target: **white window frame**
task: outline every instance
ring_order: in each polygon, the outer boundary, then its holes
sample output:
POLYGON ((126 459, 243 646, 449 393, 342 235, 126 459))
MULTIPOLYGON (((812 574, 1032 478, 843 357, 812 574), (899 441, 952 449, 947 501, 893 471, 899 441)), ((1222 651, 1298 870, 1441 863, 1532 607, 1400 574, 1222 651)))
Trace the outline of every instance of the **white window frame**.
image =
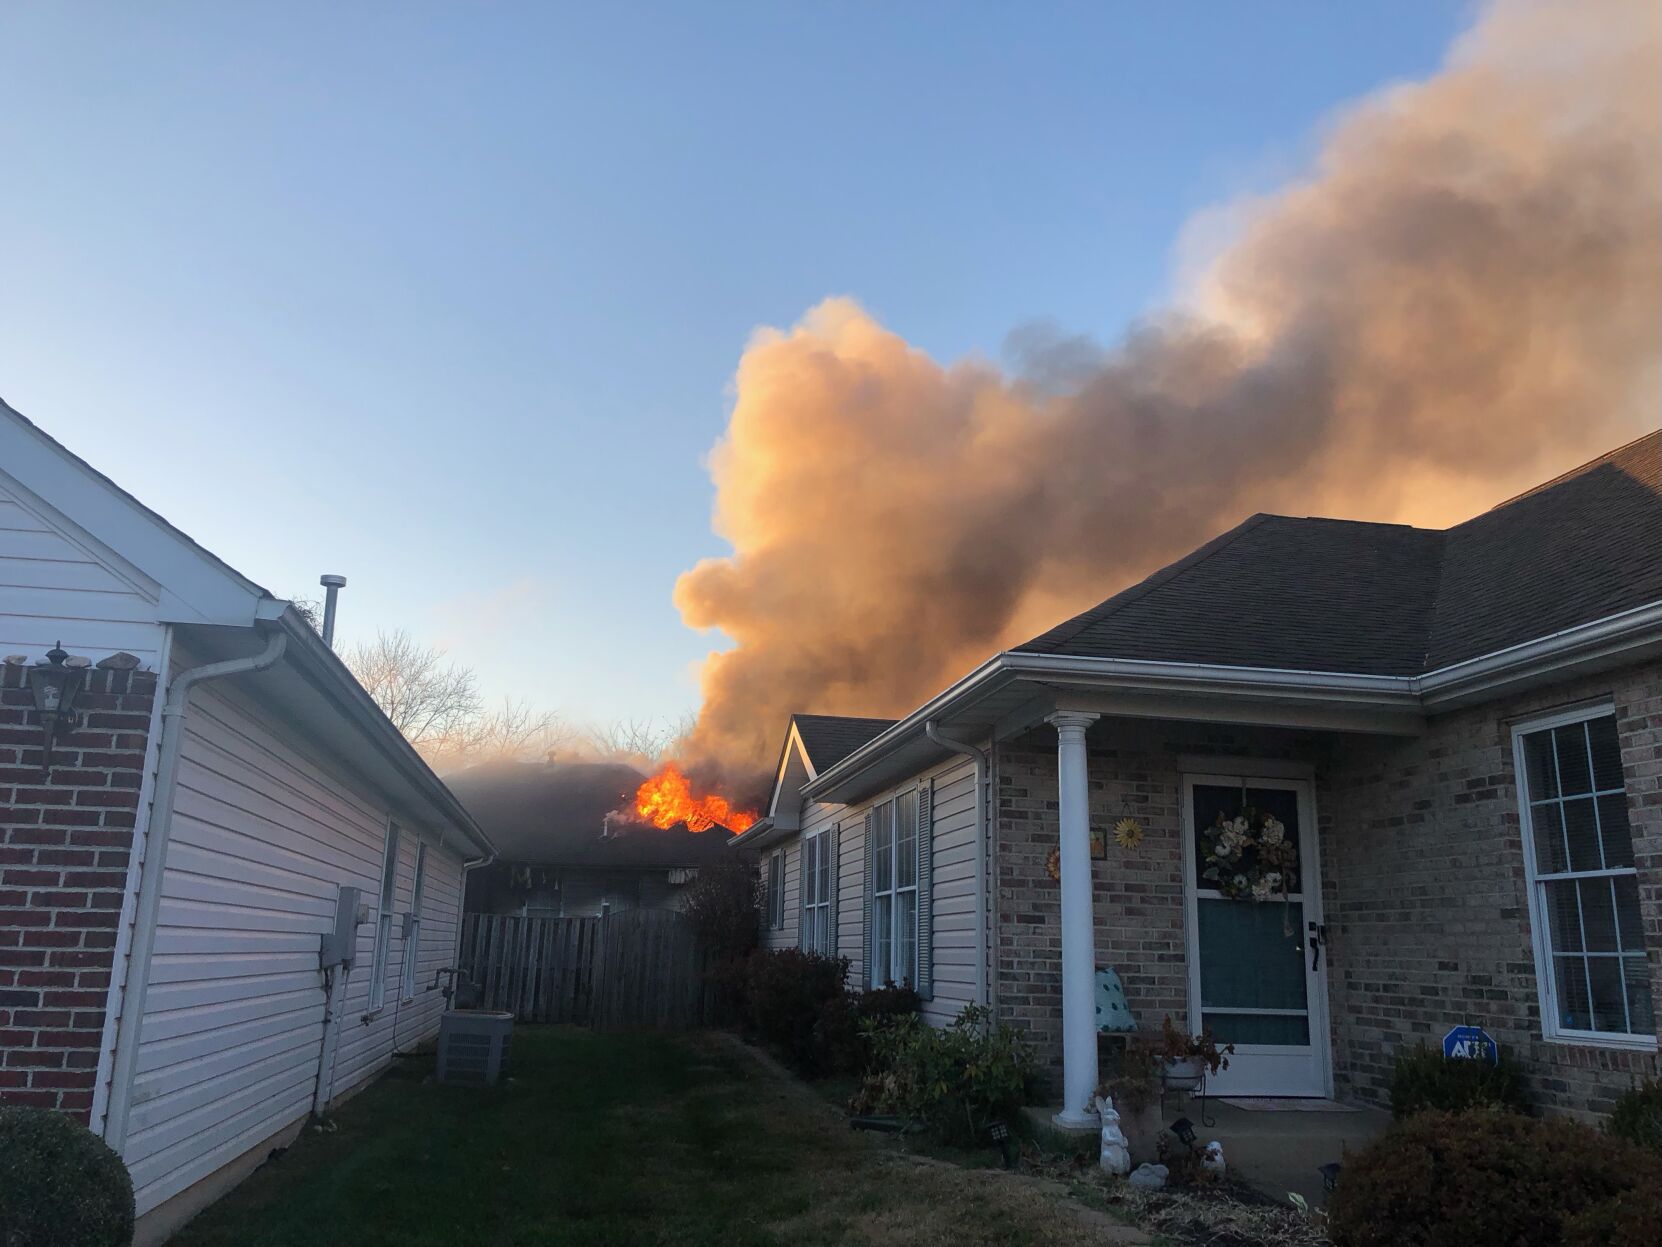
POLYGON ((422 906, 428 845, 418 838, 416 844, 410 908, 406 915, 401 974, 401 1001, 410 1001, 414 997, 419 965, 422 906))
POLYGON ((830 912, 832 892, 831 882, 834 865, 830 860, 831 836, 823 830, 802 839, 801 920, 803 927, 798 943, 802 950, 829 956, 833 951, 830 947, 830 912))
POLYGON ((921 899, 918 886, 918 843, 924 833, 921 824, 921 800, 917 789, 904 789, 872 806, 872 844, 867 846, 867 853, 876 853, 877 828, 881 810, 887 809, 891 831, 889 839, 889 889, 879 888, 880 872, 874 868, 871 874, 872 885, 871 914, 874 925, 879 922, 880 900, 888 898, 888 964, 878 966, 879 944, 875 929, 869 940, 873 963, 868 969, 867 978, 870 988, 881 989, 891 982, 898 986, 917 987, 919 946, 918 924, 921 899), (900 803, 908 794, 912 797, 913 836, 912 884, 899 886, 901 864, 900 803), (900 915, 900 896, 912 894, 911 964, 902 966, 900 953, 904 923, 900 915))
MULTIPOLYGON (((1591 871, 1569 871, 1541 874, 1538 864, 1524 740, 1529 736, 1560 727, 1587 723, 1596 719, 1616 717, 1613 703, 1603 702, 1531 718, 1512 725, 1513 756, 1520 825, 1526 866, 1528 900, 1543 1036, 1549 1042, 1655 1052, 1658 1046, 1656 1034, 1586 1030, 1562 1026, 1557 999, 1557 983, 1546 885, 1550 882, 1585 878, 1637 876, 1637 867, 1619 867, 1591 871)), ((1593 789, 1583 796, 1615 795, 1616 790, 1593 789)), ((1597 782, 1592 778, 1592 762, 1589 758, 1589 783, 1597 782)))
POLYGON ((769 855, 767 866, 766 899, 767 907, 766 919, 768 928, 775 931, 782 929, 784 925, 784 913, 785 851, 781 849, 769 855))
POLYGON ((384 1008, 398 862, 401 833, 397 822, 388 819, 379 887, 374 949, 372 957, 368 998, 368 1012, 371 1017, 384 1008))

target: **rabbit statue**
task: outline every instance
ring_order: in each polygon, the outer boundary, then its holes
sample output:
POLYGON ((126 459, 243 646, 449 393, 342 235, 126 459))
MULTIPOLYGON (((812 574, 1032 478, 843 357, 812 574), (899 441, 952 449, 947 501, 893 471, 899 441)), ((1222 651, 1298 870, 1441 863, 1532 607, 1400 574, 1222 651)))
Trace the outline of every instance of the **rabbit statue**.
POLYGON ((1114 1109, 1111 1097, 1097 1097, 1096 1104, 1101 1122, 1101 1139, 1100 1166, 1105 1173, 1122 1176, 1130 1172, 1131 1164, 1128 1141, 1119 1124, 1120 1118, 1118 1112, 1114 1109))
POLYGON ((1222 1177, 1226 1171, 1226 1164, 1221 1143, 1217 1141, 1211 1141, 1206 1146, 1203 1153, 1201 1163, 1203 1170, 1217 1177, 1222 1177))

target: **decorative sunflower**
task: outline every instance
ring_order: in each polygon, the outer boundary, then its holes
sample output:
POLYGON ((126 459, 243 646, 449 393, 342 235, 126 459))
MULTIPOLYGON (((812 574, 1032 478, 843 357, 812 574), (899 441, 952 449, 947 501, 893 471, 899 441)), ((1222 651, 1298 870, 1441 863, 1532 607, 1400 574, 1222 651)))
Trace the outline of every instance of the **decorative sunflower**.
POLYGON ((1128 850, 1134 850, 1141 844, 1144 832, 1140 822, 1134 817, 1127 816, 1119 819, 1114 826, 1114 837, 1119 846, 1128 850))

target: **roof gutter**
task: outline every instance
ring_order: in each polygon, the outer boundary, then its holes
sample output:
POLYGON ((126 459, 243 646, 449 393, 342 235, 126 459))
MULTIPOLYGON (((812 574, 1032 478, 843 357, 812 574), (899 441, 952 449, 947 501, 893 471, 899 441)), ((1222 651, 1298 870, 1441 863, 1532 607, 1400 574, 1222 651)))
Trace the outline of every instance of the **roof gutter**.
POLYGON ((923 734, 925 725, 931 720, 940 720, 1010 680, 1005 661, 1009 653, 1000 653, 987 660, 968 675, 834 765, 821 772, 801 789, 804 799, 812 800, 827 789, 858 774, 881 759, 892 747, 909 738, 923 734))
POLYGON ((804 786, 802 795, 809 800, 860 775, 901 744, 927 735, 928 725, 958 713, 1007 683, 1022 678, 1083 683, 1120 691, 1204 694, 1292 703, 1341 705, 1368 710, 1391 710, 1424 713, 1444 710, 1500 693, 1507 686, 1544 677, 1570 665, 1617 662, 1662 648, 1662 602, 1656 602, 1417 676, 1384 676, 1371 674, 1086 657, 1006 651, 997 655, 804 786))
POLYGON ((1619 662, 1625 657, 1641 658, 1646 649, 1662 648, 1662 601, 1573 627, 1430 672, 1414 680, 1427 710, 1450 708, 1476 700, 1516 682, 1579 663, 1619 662))
POLYGON ((374 744, 383 757, 411 783, 431 805, 466 835, 483 857, 494 858, 497 850, 471 815, 378 706, 338 656, 299 612, 289 605, 275 620, 292 644, 291 658, 318 691, 325 697, 374 744))

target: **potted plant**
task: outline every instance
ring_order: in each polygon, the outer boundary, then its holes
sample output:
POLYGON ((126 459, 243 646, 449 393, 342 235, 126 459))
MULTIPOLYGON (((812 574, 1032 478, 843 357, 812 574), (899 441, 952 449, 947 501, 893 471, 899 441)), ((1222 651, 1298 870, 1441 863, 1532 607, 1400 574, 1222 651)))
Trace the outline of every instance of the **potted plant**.
POLYGON ((1164 1018, 1159 1053, 1162 1060, 1162 1077, 1165 1088, 1172 1090, 1192 1091, 1198 1088, 1206 1074, 1215 1075, 1229 1067, 1228 1056, 1235 1052, 1232 1043, 1219 1048, 1208 1030, 1195 1035, 1178 1030, 1169 1015, 1164 1018))

